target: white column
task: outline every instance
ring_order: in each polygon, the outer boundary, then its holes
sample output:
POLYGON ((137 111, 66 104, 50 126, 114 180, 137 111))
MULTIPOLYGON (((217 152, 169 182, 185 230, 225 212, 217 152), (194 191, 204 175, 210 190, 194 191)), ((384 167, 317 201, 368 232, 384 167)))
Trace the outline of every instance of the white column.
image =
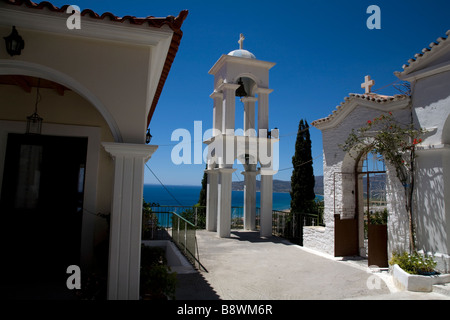
POLYGON ((241 172, 244 176, 245 185, 244 186, 244 229, 253 231, 256 230, 256 177, 258 173, 256 170, 256 165, 246 165, 245 167, 246 171, 241 172))
POLYGON ((213 136, 217 135, 217 131, 215 130, 220 130, 220 132, 224 132, 223 127, 222 129, 223 108, 223 93, 215 91, 209 96, 214 100, 213 115, 213 136))
POLYGON ((244 97, 240 100, 244 103, 244 135, 247 136, 255 136, 254 131, 252 130, 256 130, 255 123, 256 122, 255 115, 255 103, 257 102, 257 98, 253 97, 244 97), (247 131, 250 129, 252 131, 247 131))
POLYGON ((138 144, 112 143, 101 143, 106 151, 112 155, 115 165, 113 196, 110 223, 110 237, 108 283, 107 299, 112 300, 139 300, 140 262, 142 214, 144 171, 145 164, 158 147, 138 144))
POLYGON ((240 86, 236 84, 227 83, 223 83, 220 87, 223 93, 223 108, 222 129, 223 133, 227 134, 227 130, 233 130, 233 134, 234 136, 235 124, 235 108, 236 90, 240 86))
POLYGON ((217 223, 218 189, 218 171, 213 169, 207 170, 207 197, 206 220, 206 231, 217 231, 217 223))
MULTIPOLYGON (((272 235, 272 224, 273 190, 273 172, 264 167, 260 169, 261 178, 260 215, 260 235, 263 237, 268 237, 272 235)), ((264 139, 267 139, 267 132, 269 128, 269 94, 274 90, 265 88, 258 88, 258 134, 260 139, 259 142, 259 148, 261 151, 261 143, 267 143, 267 149, 272 144, 268 141, 264 142, 264 139), (261 136, 262 132, 266 136, 261 136), (263 129, 263 132, 259 131, 263 129)))
POLYGON ((261 205, 260 212, 260 237, 270 237, 272 234, 272 218, 273 196, 273 175, 266 175, 261 172, 261 183, 260 207, 261 205))
POLYGON ((270 89, 260 88, 258 90, 258 132, 259 134, 259 130, 268 130, 269 128, 269 94, 274 90, 270 89))
POLYGON ((220 238, 225 238, 230 236, 231 226, 231 195, 232 177, 232 173, 236 170, 231 168, 222 168, 218 169, 219 173, 218 190, 218 206, 217 221, 217 232, 220 238))

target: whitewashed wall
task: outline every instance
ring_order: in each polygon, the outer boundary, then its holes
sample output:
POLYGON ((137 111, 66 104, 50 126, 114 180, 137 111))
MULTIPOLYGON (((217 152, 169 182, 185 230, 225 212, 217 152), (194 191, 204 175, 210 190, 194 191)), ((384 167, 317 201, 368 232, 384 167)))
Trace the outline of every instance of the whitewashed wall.
POLYGON ((414 93, 413 104, 416 120, 422 128, 429 130, 422 145, 422 150, 418 151, 417 166, 417 188, 416 199, 417 239, 418 249, 434 254, 438 263, 438 268, 443 271, 450 271, 450 136, 450 72, 441 72, 413 82, 414 93))

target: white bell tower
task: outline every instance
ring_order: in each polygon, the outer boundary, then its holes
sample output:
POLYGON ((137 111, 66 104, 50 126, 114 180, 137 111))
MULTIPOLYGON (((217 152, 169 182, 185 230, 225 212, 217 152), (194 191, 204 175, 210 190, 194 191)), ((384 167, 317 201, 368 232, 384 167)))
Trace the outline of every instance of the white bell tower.
POLYGON ((274 143, 278 142, 278 129, 269 131, 269 95, 273 90, 269 89, 269 70, 276 64, 259 60, 250 52, 243 49, 244 38, 242 33, 238 42, 240 48, 226 55, 222 55, 209 72, 214 78, 214 91, 210 96, 214 100, 213 109, 213 133, 212 138, 204 142, 208 145, 208 163, 207 206, 206 227, 208 231, 217 231, 219 237, 229 237, 231 224, 231 187, 234 161, 238 159, 243 165, 246 170, 242 172, 245 181, 244 196, 244 230, 256 230, 256 175, 261 174, 260 235, 265 238, 272 235, 272 201, 274 165, 274 143), (235 105, 236 97, 240 97, 244 107, 244 122, 242 127, 235 128, 235 105), (236 135, 236 129, 243 129, 244 135, 236 135))

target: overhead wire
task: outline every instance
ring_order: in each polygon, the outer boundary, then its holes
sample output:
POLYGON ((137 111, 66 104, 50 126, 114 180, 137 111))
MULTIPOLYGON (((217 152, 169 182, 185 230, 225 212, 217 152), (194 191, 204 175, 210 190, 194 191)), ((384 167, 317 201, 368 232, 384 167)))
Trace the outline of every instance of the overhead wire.
POLYGON ((153 175, 158 181, 161 185, 174 200, 181 206, 183 206, 179 200, 172 194, 164 184, 153 171, 148 165, 147 163, 145 164, 147 168, 153 175))

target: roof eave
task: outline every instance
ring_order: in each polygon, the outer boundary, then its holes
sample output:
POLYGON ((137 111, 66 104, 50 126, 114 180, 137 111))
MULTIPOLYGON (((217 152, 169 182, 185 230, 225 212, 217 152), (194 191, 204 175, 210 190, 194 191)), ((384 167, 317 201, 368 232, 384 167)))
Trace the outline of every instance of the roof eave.
MULTIPOLYGON (((143 18, 138 18, 130 16, 118 17, 108 12, 99 15, 90 9, 84 9, 80 14, 83 19, 87 19, 86 23, 96 24, 95 27, 90 28, 84 27, 75 34, 79 36, 94 37, 109 40, 130 42, 134 44, 151 45, 158 45, 149 41, 148 32, 153 29, 157 39, 167 37, 167 30, 163 30, 167 25, 173 33, 171 41, 163 67, 147 117, 147 126, 149 125, 153 115, 172 65, 178 50, 183 34, 181 30, 182 25, 188 14, 188 10, 182 10, 177 17, 171 16, 160 18, 151 17, 143 18), (99 29, 101 25, 106 26, 99 29), (103 24, 97 24, 99 21, 103 24), (160 36, 156 35, 161 32, 160 36)), ((59 8, 46 1, 41 2, 38 4, 28 0, 1 0, 0 4, 8 4, 2 7, 7 9, 10 5, 16 8, 24 8, 38 10, 42 10, 42 16, 46 17, 46 22, 41 21, 37 24, 28 18, 31 15, 24 10, 19 18, 23 22, 24 27, 35 28, 42 31, 53 32, 63 32, 58 20, 56 28, 56 20, 67 19, 67 9, 70 5, 65 5, 59 8), (61 14, 61 17, 54 17, 54 13, 61 14)), ((4 23, 10 23, 6 20, 11 16, 7 11, 0 20, 4 23)))
POLYGON ((173 34, 171 43, 168 52, 161 75, 155 94, 154 98, 149 111, 147 118, 147 126, 149 126, 164 86, 179 48, 183 34, 181 27, 188 14, 188 10, 184 10, 180 12, 177 18, 175 18, 179 26, 177 30, 173 34))
POLYGON ((420 78, 428 76, 432 74, 435 68, 437 73, 442 72, 441 68, 442 66, 440 65, 428 68, 427 69, 426 65, 429 61, 437 56, 439 56, 442 51, 450 46, 450 41, 447 41, 450 34, 450 29, 446 33, 446 37, 439 37, 436 41, 432 42, 429 46, 422 49, 421 53, 415 54, 413 58, 409 59, 407 64, 402 65, 403 71, 393 73, 400 79, 405 81, 409 81, 416 80, 420 78))
POLYGON ((311 125, 321 131, 335 127, 349 114, 358 106, 371 108, 384 112, 394 111, 402 109, 408 106, 410 101, 410 97, 405 95, 399 95, 380 99, 372 98, 370 99, 365 96, 367 95, 350 94, 343 103, 336 107, 332 114, 325 118, 319 119, 312 122, 311 125))

